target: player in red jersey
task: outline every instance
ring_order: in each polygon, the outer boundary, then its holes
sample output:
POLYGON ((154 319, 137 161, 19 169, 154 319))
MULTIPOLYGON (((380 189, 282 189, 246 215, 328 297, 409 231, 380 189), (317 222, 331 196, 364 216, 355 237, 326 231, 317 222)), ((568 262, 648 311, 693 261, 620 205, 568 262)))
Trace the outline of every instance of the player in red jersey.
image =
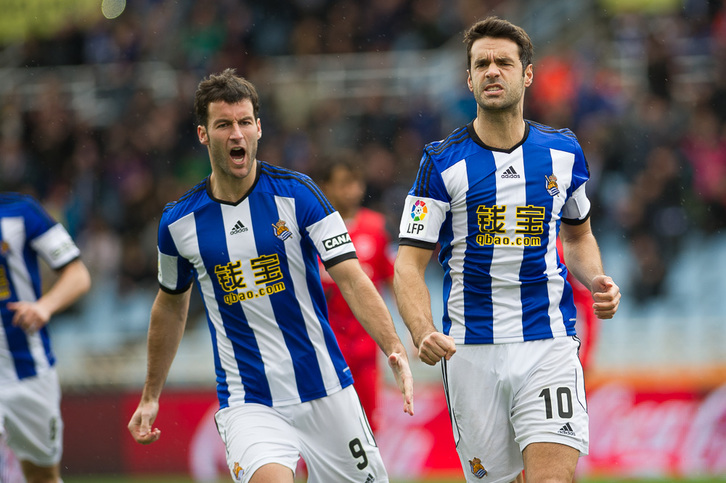
MULTIPOLYGON (((361 266, 379 290, 384 286, 391 283, 393 272, 393 264, 387 253, 390 237, 385 227, 385 217, 379 213, 361 206, 366 187, 362 171, 350 156, 343 155, 327 162, 321 168, 317 181, 327 197, 344 220, 353 243, 361 266)), ((321 265, 321 277, 328 304, 330 322, 355 381, 355 387, 373 430, 377 429, 377 418, 376 405, 381 376, 377 363, 377 345, 355 318, 336 285, 321 265)))

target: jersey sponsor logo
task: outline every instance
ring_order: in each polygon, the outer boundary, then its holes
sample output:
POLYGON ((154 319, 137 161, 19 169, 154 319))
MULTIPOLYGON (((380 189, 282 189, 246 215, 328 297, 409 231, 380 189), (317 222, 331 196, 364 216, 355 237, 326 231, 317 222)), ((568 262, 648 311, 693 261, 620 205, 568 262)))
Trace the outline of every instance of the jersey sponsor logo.
POLYGON ((476 477, 480 479, 487 475, 488 473, 482 464, 480 458, 475 457, 471 460, 469 460, 469 463, 471 471, 476 477))
POLYGON ((323 245, 327 251, 334 249, 345 244, 351 243, 351 239, 349 233, 345 232, 347 233, 342 234, 323 240, 323 245))
POLYGON ((272 225, 275 236, 284 241, 292 236, 292 232, 286 226, 286 222, 280 219, 278 222, 272 225))
POLYGON ((239 219, 237 222, 229 233, 231 234, 229 235, 234 235, 248 231, 248 229, 239 219))
POLYGON ((488 234, 482 235, 481 234, 476 236, 476 242, 481 246, 515 246, 519 247, 524 246, 541 246, 541 239, 538 237, 517 237, 497 236, 488 234))
POLYGON ((250 259, 251 275, 242 270, 242 262, 239 260, 214 266, 214 270, 220 287, 225 291, 224 300, 228 305, 243 301, 261 297, 286 290, 284 282, 277 282, 283 278, 278 254, 271 255, 263 255, 250 259), (248 290, 243 290, 248 288, 248 281, 256 287, 248 290))
POLYGON ((225 294, 224 298, 225 304, 231 305, 235 303, 258 298, 283 291, 286 289, 284 282, 281 282, 276 284, 260 288, 256 290, 250 290, 243 292, 225 294))
POLYGON ((544 231, 545 207, 530 205, 514 207, 514 215, 516 226, 514 231, 517 236, 506 236, 506 222, 508 210, 507 205, 495 205, 491 206, 479 205, 477 209, 477 221, 480 233, 476 237, 476 242, 481 246, 541 246, 542 242, 541 236, 544 231))
POLYGON ((427 214, 428 210, 426 204, 423 200, 418 200, 412 205, 411 212, 411 217, 414 222, 423 221, 427 214))
POLYGON ((576 435, 570 423, 569 422, 564 425, 559 429, 558 433, 567 435, 572 436, 576 436, 576 435))
POLYGON ((520 176, 515 170, 513 166, 511 166, 505 170, 502 174, 501 177, 502 179, 511 178, 520 178, 520 176))
POLYGON ((548 192, 552 197, 557 196, 560 192, 558 188, 557 180, 556 176, 553 174, 549 176, 545 176, 546 184, 546 188, 548 192))
POLYGON ((5 268, 4 266, 0 266, 0 301, 9 299, 11 296, 10 285, 5 268))

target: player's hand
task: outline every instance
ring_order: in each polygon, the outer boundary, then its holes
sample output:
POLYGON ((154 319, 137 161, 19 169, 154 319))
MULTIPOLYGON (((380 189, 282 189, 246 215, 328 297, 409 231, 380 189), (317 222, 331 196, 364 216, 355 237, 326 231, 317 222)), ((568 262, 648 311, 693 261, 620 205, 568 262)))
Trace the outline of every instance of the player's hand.
POLYGON ((594 302, 593 309, 596 316, 601 319, 609 319, 613 317, 618 308, 621 297, 620 289, 609 276, 599 275, 593 278, 591 285, 591 290, 594 302))
POLYGON ((439 362, 443 357, 448 361, 456 351, 456 346, 453 337, 449 336, 437 331, 432 331, 420 341, 418 354, 420 359, 425 363, 432 366, 439 362))
POLYGON ((133 438, 140 444, 149 444, 154 442, 160 438, 160 431, 157 427, 152 429, 152 425, 158 413, 158 402, 141 402, 138 407, 127 426, 133 438))
POLYGON ((51 314, 46 311, 40 304, 22 301, 8 303, 7 307, 14 312, 12 324, 22 329, 27 332, 36 332, 46 325, 50 319, 51 314))
POLYGON ((403 410, 410 415, 414 415, 413 388, 413 379, 407 357, 403 354, 397 352, 393 352, 388 357, 388 362, 393 371, 396 382, 404 398, 404 406, 403 410))

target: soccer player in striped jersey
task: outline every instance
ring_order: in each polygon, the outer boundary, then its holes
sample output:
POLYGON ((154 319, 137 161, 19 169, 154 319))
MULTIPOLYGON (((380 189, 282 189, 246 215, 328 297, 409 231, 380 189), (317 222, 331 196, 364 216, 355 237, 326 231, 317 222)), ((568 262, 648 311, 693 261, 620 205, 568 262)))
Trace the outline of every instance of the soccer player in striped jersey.
POLYGON ((47 326, 53 314, 63 310, 74 303, 90 289, 90 275, 80 256, 80 252, 65 228, 53 219, 33 197, 17 193, 0 193, 0 358, 0 432, 6 435, 7 443, 20 461, 27 482, 60 482, 60 462, 63 448, 62 439, 63 425, 60 410, 60 388, 47 326), (59 273, 58 278, 44 294, 41 286, 40 258, 59 273))
POLYGON ((460 460, 468 481, 506 482, 520 480, 523 468, 528 482, 571 482, 579 455, 588 452, 588 419, 575 328, 576 314, 565 266, 558 261, 556 239, 559 231, 570 270, 592 292, 594 313, 605 320, 615 315, 620 299, 619 287, 603 271, 599 250, 589 224, 590 203, 584 190, 589 171, 581 148, 571 130, 547 127, 523 118, 524 90, 533 83, 532 44, 525 30, 495 16, 473 24, 464 35, 468 59, 467 82, 477 104, 477 117, 442 140, 426 145, 414 185, 408 194, 400 227, 400 245, 395 265, 394 288, 400 311, 423 361, 433 366, 441 360, 444 384, 460 460), (442 334, 435 329, 423 273, 438 242, 444 274, 442 334))
POLYGON ((148 370, 141 400, 128 426, 135 440, 146 445, 159 439, 160 429, 152 427, 158 412, 161 391, 184 331, 193 279, 202 295, 211 335, 220 409, 214 418, 226 446, 228 467, 235 482, 292 482, 300 455, 306 461, 310 482, 388 481, 379 452, 354 388, 352 378, 329 323, 318 266, 318 255, 358 319, 385 353, 404 398, 404 411, 413 414, 412 379, 406 352, 383 300, 361 268, 343 220, 308 176, 256 160, 258 141, 262 134, 257 93, 253 85, 229 69, 201 81, 195 96, 198 140, 207 147, 212 167, 210 176, 165 208, 160 221, 158 239, 160 289, 152 308, 148 339, 148 370))

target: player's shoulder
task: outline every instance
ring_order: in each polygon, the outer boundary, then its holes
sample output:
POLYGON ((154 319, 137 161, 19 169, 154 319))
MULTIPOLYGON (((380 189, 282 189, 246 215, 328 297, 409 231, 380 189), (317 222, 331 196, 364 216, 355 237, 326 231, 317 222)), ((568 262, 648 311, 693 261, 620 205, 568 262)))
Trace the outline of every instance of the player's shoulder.
POLYGON ((0 215, 9 216, 21 216, 27 218, 46 220, 47 223, 54 223, 41 204, 35 197, 27 194, 15 192, 0 192, 0 215))
POLYGON ((33 197, 27 194, 20 193, 16 192, 0 192, 0 205, 6 206, 17 205, 26 205, 39 206, 38 201, 33 197))
POLYGON ((302 188, 309 190, 317 190, 317 187, 311 178, 307 175, 289 168, 273 165, 259 160, 260 180, 266 182, 267 186, 271 188, 282 192, 289 191, 293 191, 302 188))
POLYGON ((443 160, 452 156, 457 157, 462 150, 468 149, 471 139, 469 131, 469 124, 456 129, 443 139, 425 144, 424 151, 429 158, 443 160))
POLYGON ((579 146, 576 136, 570 128, 556 128, 530 120, 525 120, 529 127, 529 132, 528 141, 535 142, 557 146, 558 145, 565 147, 570 146, 579 146))
POLYGON ((167 218, 178 218, 194 210, 203 198, 206 198, 206 194, 208 178, 206 178, 187 191, 177 200, 167 203, 163 210, 163 216, 167 218))
POLYGON ((328 214, 335 211, 330 203, 324 195, 322 191, 309 175, 287 168, 273 165, 266 162, 258 161, 260 165, 260 174, 257 185, 252 189, 255 191, 266 191, 277 196, 293 198, 305 202, 302 204, 311 203, 320 204, 328 214))

